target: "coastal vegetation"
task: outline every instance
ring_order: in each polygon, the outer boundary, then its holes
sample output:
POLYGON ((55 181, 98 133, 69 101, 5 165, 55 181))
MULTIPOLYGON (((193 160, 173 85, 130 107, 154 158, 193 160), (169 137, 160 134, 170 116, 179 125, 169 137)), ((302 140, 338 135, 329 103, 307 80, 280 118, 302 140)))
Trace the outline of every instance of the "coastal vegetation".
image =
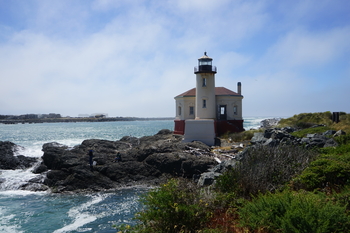
MULTIPOLYGON (((274 147, 268 146, 258 146, 250 148, 236 166, 218 177, 214 185, 203 187, 199 187, 186 179, 173 179, 142 196, 141 201, 144 207, 135 217, 138 222, 135 226, 123 225, 115 226, 118 232, 195 232, 208 233, 233 232, 349 232, 350 228, 350 114, 340 113, 340 119, 338 123, 332 121, 332 115, 329 111, 322 113, 303 113, 280 121, 279 127, 291 126, 299 129, 292 133, 293 137, 305 137, 305 135, 343 130, 347 134, 336 136, 330 135, 337 142, 337 146, 322 148, 308 148, 301 146, 281 144, 274 147)), ((241 133, 237 135, 227 135, 233 140, 239 139, 248 140, 249 133, 241 133)))

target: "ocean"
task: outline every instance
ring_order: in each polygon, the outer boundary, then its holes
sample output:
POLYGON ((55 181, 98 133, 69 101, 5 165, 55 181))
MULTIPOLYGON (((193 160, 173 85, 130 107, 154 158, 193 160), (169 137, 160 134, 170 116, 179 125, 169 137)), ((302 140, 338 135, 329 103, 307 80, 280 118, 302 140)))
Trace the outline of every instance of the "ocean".
MULTIPOLYGON (((45 232, 54 233, 93 232, 103 233, 116 232, 112 225, 117 224, 135 224, 133 217, 142 207, 138 200, 141 195, 147 192, 148 187, 132 187, 120 189, 112 192, 102 192, 90 194, 54 194, 47 192, 36 192, 17 190, 23 183, 37 176, 31 172, 32 168, 22 170, 0 170, 0 232, 19 233, 45 232)), ((72 147, 81 143, 86 139, 93 139, 118 140, 125 136, 132 136, 139 137, 153 135, 163 128, 173 130, 174 124, 173 120, 158 120, 156 121, 133 121, 61 123, 19 124, 0 124, 0 141, 10 141, 22 147, 16 154, 34 157, 41 157, 43 153, 41 149, 43 144, 49 142, 57 142, 72 147)), ((245 117, 244 126, 246 130, 259 127, 261 120, 274 117, 245 117)))

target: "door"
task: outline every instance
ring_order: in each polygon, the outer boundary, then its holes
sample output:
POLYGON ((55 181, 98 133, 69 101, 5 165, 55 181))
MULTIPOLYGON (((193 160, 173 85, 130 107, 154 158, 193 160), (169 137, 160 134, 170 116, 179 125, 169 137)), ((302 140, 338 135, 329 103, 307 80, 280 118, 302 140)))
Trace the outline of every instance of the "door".
POLYGON ((227 120, 227 114, 226 105, 220 105, 219 108, 219 119, 222 120, 227 120))

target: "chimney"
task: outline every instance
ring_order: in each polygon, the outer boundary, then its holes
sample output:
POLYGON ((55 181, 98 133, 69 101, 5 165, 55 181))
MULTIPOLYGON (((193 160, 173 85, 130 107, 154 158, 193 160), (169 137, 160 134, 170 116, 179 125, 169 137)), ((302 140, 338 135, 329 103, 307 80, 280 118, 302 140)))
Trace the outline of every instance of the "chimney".
POLYGON ((237 91, 240 96, 241 94, 241 82, 238 82, 237 85, 237 91))

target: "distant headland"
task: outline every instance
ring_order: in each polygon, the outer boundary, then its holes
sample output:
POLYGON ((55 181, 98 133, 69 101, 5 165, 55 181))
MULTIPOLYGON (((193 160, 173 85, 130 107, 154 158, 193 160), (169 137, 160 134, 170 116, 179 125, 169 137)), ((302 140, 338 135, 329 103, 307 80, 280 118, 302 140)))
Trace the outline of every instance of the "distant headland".
POLYGON ((171 120, 175 118, 171 117, 156 117, 152 118, 130 117, 109 117, 103 114, 94 114, 89 116, 79 117, 62 117, 61 114, 51 113, 47 114, 35 114, 13 115, 0 115, 0 124, 12 124, 39 123, 43 123, 74 122, 97 122, 120 121, 140 121, 161 120, 171 120))

